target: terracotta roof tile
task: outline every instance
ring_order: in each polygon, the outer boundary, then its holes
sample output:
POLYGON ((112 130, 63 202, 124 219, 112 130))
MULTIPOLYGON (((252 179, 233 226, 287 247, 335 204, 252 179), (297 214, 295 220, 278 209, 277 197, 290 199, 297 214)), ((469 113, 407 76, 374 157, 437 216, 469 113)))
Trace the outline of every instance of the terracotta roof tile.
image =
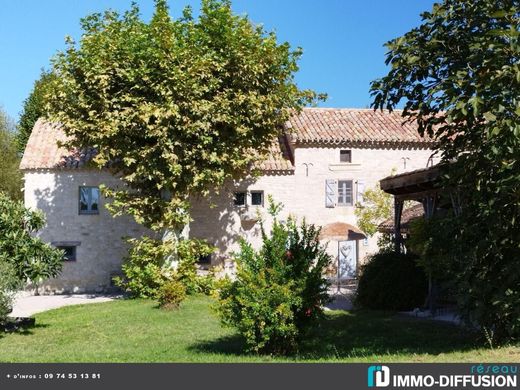
MULTIPOLYGON (((408 233, 410 228, 410 223, 414 220, 424 215, 424 209, 422 204, 417 204, 402 211, 401 220, 401 233, 408 233)), ((394 233, 394 218, 392 217, 379 224, 378 231, 384 233, 394 233)))
MULTIPOLYGON (((59 125, 40 118, 36 123, 31 134, 25 150, 20 165, 20 169, 24 170, 37 169, 66 169, 83 168, 91 161, 95 154, 95 149, 92 148, 84 151, 75 150, 70 151, 65 148, 57 146, 59 142, 65 142, 67 138, 59 125)), ((258 164, 259 169, 266 171, 293 171, 294 167, 291 161, 290 153, 285 143, 286 138, 282 137, 271 145, 268 157, 258 164)))
POLYGON ((30 136, 20 164, 20 169, 24 170, 31 169, 60 168, 67 169, 84 167, 95 155, 95 150, 91 148, 83 151, 77 150, 68 150, 58 145, 58 143, 67 141, 67 138, 58 124, 52 123, 40 118, 36 123, 30 136))
POLYGON ((391 113, 387 111, 383 112, 370 109, 311 108, 304 108, 300 114, 291 118, 287 123, 287 127, 291 132, 293 142, 303 144, 313 143, 322 144, 360 143, 374 144, 383 143, 395 143, 412 144, 416 146, 428 147, 433 144, 431 139, 422 137, 418 134, 417 126, 412 123, 403 123, 402 111, 396 110, 391 113))
MULTIPOLYGON (((294 144, 339 144, 350 143, 369 146, 380 144, 401 144, 408 146, 428 148, 434 143, 429 139, 420 137, 414 124, 409 123, 403 124, 402 112, 397 110, 391 113, 376 111, 369 109, 306 108, 299 115, 295 115, 287 122, 286 127, 294 144)), ((95 154, 95 150, 91 149, 83 151, 71 151, 58 147, 57 142, 67 140, 59 125, 51 123, 43 119, 39 119, 36 123, 30 137, 20 165, 20 169, 79 168, 84 167, 92 158, 95 154)), ((268 158, 259 164, 259 168, 266 171, 290 171, 294 170, 291 154, 286 136, 272 143, 268 158)))

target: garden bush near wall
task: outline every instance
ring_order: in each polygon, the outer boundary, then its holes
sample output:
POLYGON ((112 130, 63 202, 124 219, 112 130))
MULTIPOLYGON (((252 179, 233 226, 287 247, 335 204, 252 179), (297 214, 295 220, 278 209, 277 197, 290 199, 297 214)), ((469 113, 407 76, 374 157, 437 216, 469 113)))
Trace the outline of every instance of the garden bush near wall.
POLYGON ((43 213, 25 208, 22 202, 14 201, 0 191, 0 261, 10 264, 13 268, 17 279, 23 283, 31 282, 37 286, 43 280, 57 276, 61 271, 63 256, 63 251, 54 248, 33 235, 45 225, 45 219, 43 213))
POLYGON ((270 210, 274 220, 271 232, 267 233, 261 224, 263 244, 259 251, 255 251, 249 242, 241 241, 240 250, 235 257, 237 268, 236 280, 232 281, 226 278, 219 282, 217 311, 223 324, 236 328, 246 339, 247 347, 250 352, 263 352, 279 354, 289 353, 297 349, 300 341, 307 331, 323 314, 323 305, 328 299, 327 290, 328 286, 323 274, 331 259, 319 243, 319 229, 303 222, 299 225, 291 219, 284 223, 275 218, 280 205, 274 205, 271 200, 270 210))
POLYGON ((21 287, 20 280, 17 278, 15 268, 10 264, 4 261, 0 261, 0 325, 5 323, 7 316, 11 311, 15 292, 21 287))
POLYGON ((362 266, 357 293, 355 300, 356 305, 363 308, 383 310, 410 310, 423 305, 426 297, 428 285, 425 273, 417 264, 418 257, 412 254, 400 254, 393 252, 381 252, 372 256, 366 264, 362 266))
POLYGON ((135 298, 144 298, 157 299, 161 303, 174 303, 170 307, 177 307, 184 298, 185 294, 202 293, 210 294, 212 283, 207 276, 198 275, 196 263, 199 257, 210 254, 214 249, 203 241, 194 239, 182 240, 176 243, 144 236, 138 239, 134 238, 128 240, 130 247, 129 253, 122 267, 124 277, 115 277, 114 283, 135 298), (171 253, 177 253, 178 263, 176 267, 172 267, 168 260, 171 253))

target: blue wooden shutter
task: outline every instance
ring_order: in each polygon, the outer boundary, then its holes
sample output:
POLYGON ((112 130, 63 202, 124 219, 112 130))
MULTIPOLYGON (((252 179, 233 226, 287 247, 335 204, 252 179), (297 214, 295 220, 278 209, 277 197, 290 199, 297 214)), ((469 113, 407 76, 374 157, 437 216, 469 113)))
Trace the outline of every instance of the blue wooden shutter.
POLYGON ((336 197, 337 181, 333 179, 328 179, 326 180, 325 193, 325 199, 326 207, 329 208, 334 208, 336 204, 336 197))
POLYGON ((356 200, 360 205, 364 205, 364 199, 363 195, 365 190, 365 182, 361 180, 358 180, 357 183, 357 193, 356 200))

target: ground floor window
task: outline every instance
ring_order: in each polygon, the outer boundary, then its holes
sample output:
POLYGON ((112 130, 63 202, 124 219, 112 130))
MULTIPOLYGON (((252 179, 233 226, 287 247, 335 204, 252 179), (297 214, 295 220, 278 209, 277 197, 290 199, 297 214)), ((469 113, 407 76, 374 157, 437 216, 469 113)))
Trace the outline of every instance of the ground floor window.
POLYGON ((207 254, 209 255, 200 256, 198 262, 199 264, 204 265, 211 265, 211 254, 207 254))
POLYGON ((63 261, 67 261, 65 262, 72 261, 76 261, 76 246, 57 246, 57 248, 63 250, 65 253, 63 259, 63 261))
POLYGON ((51 244, 58 249, 62 249, 65 253, 64 254, 63 261, 67 262, 72 261, 76 261, 77 259, 77 247, 80 246, 81 242, 77 241, 60 241, 56 242, 52 242, 51 244))
POLYGON ((234 205, 237 206, 245 206, 246 204, 246 192, 235 192, 234 195, 234 205))
POLYGON ((251 191, 251 205, 256 206, 263 206, 263 191, 251 191))

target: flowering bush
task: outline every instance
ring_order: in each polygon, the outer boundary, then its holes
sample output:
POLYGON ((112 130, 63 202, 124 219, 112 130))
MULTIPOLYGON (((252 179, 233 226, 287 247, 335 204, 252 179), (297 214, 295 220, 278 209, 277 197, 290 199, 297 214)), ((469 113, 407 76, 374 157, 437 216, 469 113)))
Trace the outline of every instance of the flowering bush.
POLYGON ((303 221, 299 226, 293 218, 284 223, 275 218, 281 205, 274 205, 270 199, 271 205, 270 210, 274 220, 271 232, 266 234, 263 223, 261 225, 263 244, 259 251, 255 251, 251 245, 245 241, 240 242, 240 251, 235 257, 237 268, 236 280, 225 279, 219 282, 217 311, 223 324, 234 327, 245 337, 248 350, 254 352, 265 352, 279 354, 289 353, 297 349, 299 341, 305 333, 323 314, 322 306, 328 300, 327 289, 328 285, 323 273, 331 260, 319 242, 319 229, 303 221))

